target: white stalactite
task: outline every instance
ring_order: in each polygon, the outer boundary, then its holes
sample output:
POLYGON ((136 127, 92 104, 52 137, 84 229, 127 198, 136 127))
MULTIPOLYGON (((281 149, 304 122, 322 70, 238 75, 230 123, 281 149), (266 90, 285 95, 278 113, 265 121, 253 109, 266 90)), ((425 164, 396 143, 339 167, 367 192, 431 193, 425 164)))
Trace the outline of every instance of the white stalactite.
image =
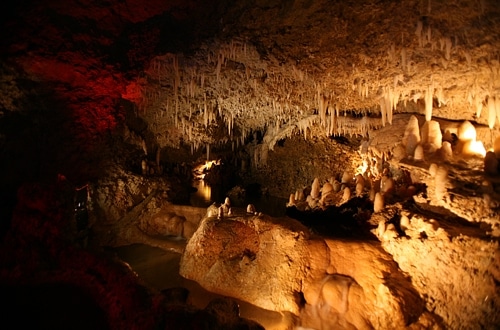
POLYGON ((432 117, 433 103, 433 89, 435 89, 431 86, 429 86, 425 91, 425 97, 424 95, 425 105, 425 117, 426 121, 430 121, 432 117))

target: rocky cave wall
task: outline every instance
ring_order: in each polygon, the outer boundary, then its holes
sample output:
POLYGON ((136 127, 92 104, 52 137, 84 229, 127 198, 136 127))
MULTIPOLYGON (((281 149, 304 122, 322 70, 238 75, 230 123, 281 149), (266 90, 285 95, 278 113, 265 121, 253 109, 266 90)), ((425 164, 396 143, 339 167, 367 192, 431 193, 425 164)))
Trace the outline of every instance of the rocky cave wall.
MULTIPOLYGON (((19 2, 2 14, 0 115, 2 156, 2 198, 12 204, 10 209, 2 209, 3 219, 10 219, 16 189, 27 181, 62 179, 74 188, 92 181, 95 186, 92 214, 97 236, 103 245, 119 245, 140 242, 180 251, 183 247, 160 239, 173 234, 212 245, 197 230, 199 212, 164 208, 179 183, 158 175, 160 164, 199 161, 220 151, 245 155, 248 167, 247 179, 268 186, 272 194, 284 197, 307 191, 316 178, 325 188, 342 180, 347 169, 353 177, 344 183, 356 194, 354 175, 369 170, 378 180, 390 174, 397 189, 383 204, 375 203, 376 186, 369 179, 359 195, 369 201, 369 208, 348 207, 374 234, 382 243, 372 250, 386 259, 379 267, 404 276, 395 280, 384 271, 374 275, 369 259, 361 263, 381 282, 379 294, 350 261, 336 264, 327 260, 346 257, 324 253, 322 243, 304 251, 319 259, 317 278, 285 284, 286 293, 263 301, 257 295, 251 300, 270 309, 299 311, 306 304, 296 297, 300 291, 309 306, 315 305, 316 286, 326 277, 331 280, 324 290, 334 308, 343 308, 346 282, 352 287, 353 300, 373 311, 377 318, 357 308, 331 322, 349 322, 357 327, 397 325, 434 326, 494 328, 498 323, 498 237, 500 230, 498 202, 498 158, 491 175, 484 175, 484 158, 462 154, 458 128, 465 119, 474 124, 478 139, 488 151, 500 134, 500 7, 496 1, 357 1, 333 2, 324 0, 211 2, 207 1, 138 1, 112 2, 78 1, 19 2), (419 130, 434 119, 443 135, 440 143, 448 142, 454 148, 449 159, 428 143, 415 154, 417 145, 408 146, 407 126, 412 113, 416 115, 419 130), (449 181, 441 185, 435 177, 442 164, 448 166, 449 181), (142 160, 156 169, 153 176, 141 171, 142 160), (376 299, 386 299, 391 311, 375 306, 376 299), (435 276, 436 269, 447 270, 448 277, 435 276)), ((46 220, 54 217, 41 202, 18 196, 32 204, 17 213, 14 223, 21 252, 32 236, 46 243, 50 234, 59 233, 58 225, 46 220), (43 215, 26 225, 38 211, 43 215)), ((217 257, 218 272, 211 274, 216 279, 226 273, 225 264, 255 269, 256 243, 252 241, 246 251, 238 245, 217 257)), ((290 200, 313 209, 324 202, 341 206, 345 201, 340 190, 325 200, 326 188, 307 200, 290 200)), ((235 287, 215 287, 210 278, 207 286, 237 297, 235 287)), ((253 235, 244 218, 234 232, 253 235)), ((323 243, 341 251, 343 244, 334 238, 323 243)), ((46 265, 40 261, 22 268, 35 272, 46 265)), ((53 251, 56 260, 68 258, 53 251)), ((257 215, 250 227, 261 222, 257 215)), ((63 277, 73 273, 72 264, 63 277)), ((228 239, 226 227, 220 237, 228 239)), ((18 273, 3 269, 8 276, 18 273)), ((80 269, 75 274, 88 275, 80 269)))
MULTIPOLYGON (((63 130, 73 140, 63 152, 76 147, 83 151, 93 150, 126 122, 143 142, 138 143, 152 161, 159 149, 164 159, 170 158, 167 147, 182 147, 195 152, 200 149, 209 157, 211 147, 237 148, 247 143, 256 132, 262 135, 260 142, 246 147, 254 167, 265 166, 269 152, 281 140, 294 135, 365 136, 369 130, 392 124, 394 114, 408 112, 454 120, 468 120, 492 128, 492 138, 483 142, 488 150, 498 133, 499 29, 499 5, 494 1, 458 1, 449 3, 437 1, 355 1, 337 2, 304 0, 300 1, 259 1, 221 2, 216 5, 204 1, 176 2, 153 1, 144 6, 136 2, 100 4, 90 1, 61 4, 57 2, 39 6, 26 2, 15 5, 4 16, 6 31, 14 31, 2 40, 6 68, 4 76, 4 115, 19 110, 19 82, 7 70, 26 72, 26 79, 49 83, 69 118, 63 130), (141 125, 129 124, 134 115, 141 125)), ((58 166, 63 167, 64 159, 57 159, 58 166)))

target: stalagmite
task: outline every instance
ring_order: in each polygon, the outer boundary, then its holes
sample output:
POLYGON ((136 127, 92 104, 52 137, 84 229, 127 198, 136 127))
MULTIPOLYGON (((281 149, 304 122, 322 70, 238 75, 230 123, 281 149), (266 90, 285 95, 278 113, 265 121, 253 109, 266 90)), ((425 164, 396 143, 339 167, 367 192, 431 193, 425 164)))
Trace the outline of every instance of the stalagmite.
POLYGON ((386 229, 383 235, 381 240, 384 241, 389 241, 394 239, 398 237, 398 233, 394 224, 393 223, 389 223, 388 225, 387 223, 386 229))
POLYGON ((452 147, 450 142, 446 141, 444 141, 440 150, 440 153, 439 153, 442 160, 447 161, 451 160, 453 157, 453 152, 452 147))
POLYGON ((319 198, 320 194, 320 186, 319 179, 317 178, 315 178, 312 184, 311 189, 311 194, 310 192, 311 197, 315 199, 319 198))
POLYGON ((454 138, 452 132, 449 130, 451 129, 446 129, 443 134, 443 139, 442 137, 443 143, 446 142, 452 143, 454 140, 454 138))
POLYGON ((410 220, 407 215, 402 214, 400 220, 400 228, 404 231, 408 230, 410 227, 410 220))
POLYGON ((323 186, 321 190, 321 195, 323 196, 328 194, 332 192, 333 192, 333 185, 331 183, 327 182, 323 185, 323 186))
POLYGON ((374 186, 372 185, 371 189, 370 187, 369 196, 369 200, 373 202, 374 202, 376 194, 377 193, 374 186))
POLYGON ((225 207, 221 206, 218 208, 218 212, 217 217, 218 219, 222 219, 224 216, 224 208, 225 207))
POLYGON ((348 170, 345 170, 343 173, 341 181, 342 184, 350 184, 351 180, 352 182, 353 177, 352 173, 348 170))
POLYGON ((250 214, 255 214, 256 210, 254 205, 252 204, 248 204, 247 207, 246 212, 250 214))
POLYGON ((364 185, 365 181, 365 179, 362 174, 358 173, 355 177, 355 180, 356 184, 361 183, 364 185))
POLYGON ((287 206, 288 207, 294 206, 296 204, 295 201, 295 194, 290 194, 289 199, 287 206))
POLYGON ((427 125, 427 129, 426 148, 428 151, 432 153, 441 148, 442 144, 442 134, 440 128, 439 122, 432 120, 431 121, 427 121, 423 126, 427 125))
POLYGON ((387 195, 392 194, 392 193, 395 189, 394 179, 393 181, 393 179, 389 177, 384 175, 381 179, 380 184, 380 191, 383 195, 387 195))
POLYGON ((363 195, 364 189, 364 182, 358 182, 356 185, 355 190, 356 188, 355 192, 357 197, 361 197, 363 195))
POLYGON ((384 208, 385 207, 384 203, 384 199, 383 195, 379 192, 375 194, 374 203, 374 212, 376 213, 381 212, 384 208))
POLYGON ((335 180, 332 185, 333 185, 334 192, 339 192, 341 190, 342 184, 337 180, 335 180))
POLYGON ((468 141, 475 141, 477 136, 475 127, 474 126, 470 121, 465 121, 458 126, 457 134, 458 140, 463 142, 468 141))
POLYGON ((406 127, 402 142, 403 145, 405 146, 407 155, 414 155, 415 148, 419 144, 421 140, 420 135, 420 130, 418 120, 414 115, 412 115, 406 127))
POLYGON ((434 178, 436 175, 438 169, 438 165, 436 163, 432 163, 429 167, 429 172, 430 176, 434 178))
POLYGON ((478 141, 470 140, 471 141, 467 141, 463 144, 462 151, 462 155, 467 156, 479 156, 483 157, 486 155, 486 151, 482 142, 478 141))
POLYGON ((317 203, 318 201, 314 199, 311 195, 308 195, 306 199, 306 203, 307 203, 310 209, 314 209, 317 205, 317 203))
POLYGON ((383 236, 386 230, 386 224, 385 220, 380 220, 382 221, 379 221, 376 231, 376 233, 377 237, 381 239, 383 236))
POLYGON ((419 143, 415 149, 414 156, 414 160, 417 161, 423 161, 425 159, 424 156, 424 150, 421 144, 420 145, 419 143))
POLYGON ((350 187, 345 187, 343 191, 342 203, 348 202, 351 197, 351 192, 349 188, 350 187))
POLYGON ((435 189, 435 197, 438 202, 443 202, 443 200, 446 195, 447 191, 448 179, 448 172, 447 168, 443 166, 439 166, 436 172, 435 179, 434 177, 435 189))

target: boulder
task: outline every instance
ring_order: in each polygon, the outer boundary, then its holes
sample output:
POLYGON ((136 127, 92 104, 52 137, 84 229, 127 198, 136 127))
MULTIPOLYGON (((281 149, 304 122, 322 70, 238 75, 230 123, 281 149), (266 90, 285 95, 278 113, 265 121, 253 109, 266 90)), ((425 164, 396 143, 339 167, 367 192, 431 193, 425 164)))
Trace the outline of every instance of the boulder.
POLYGON ((344 323, 360 329, 379 328, 377 329, 402 328, 417 320, 424 310, 424 303, 408 281, 400 272, 390 256, 375 244, 328 239, 324 240, 311 235, 308 229, 295 220, 288 218, 273 218, 266 215, 255 216, 247 215, 218 220, 213 217, 203 219, 198 229, 188 243, 180 262, 180 274, 184 277, 195 281, 209 291, 246 301, 264 309, 281 312, 288 312, 301 316, 302 326, 330 328, 344 323))

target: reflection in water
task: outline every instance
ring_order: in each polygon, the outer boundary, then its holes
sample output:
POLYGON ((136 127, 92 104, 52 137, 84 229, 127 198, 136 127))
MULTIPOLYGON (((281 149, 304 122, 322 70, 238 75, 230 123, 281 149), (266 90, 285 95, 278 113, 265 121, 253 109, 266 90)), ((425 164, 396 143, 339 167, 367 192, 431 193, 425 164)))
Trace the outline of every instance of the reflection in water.
MULTIPOLYGON (((243 200, 230 200, 233 206, 245 209, 248 204, 253 204, 256 208, 256 212, 262 212, 271 216, 280 217, 286 215, 286 204, 287 200, 283 198, 272 196, 264 195, 257 197, 251 197, 245 196, 243 200)), ((214 203, 223 203, 227 196, 221 186, 211 186, 203 180, 195 180, 193 183, 193 187, 197 189, 196 192, 192 193, 190 199, 190 205, 198 207, 207 207, 214 203)))
MULTIPOLYGON (((221 296, 203 289, 198 283, 186 279, 179 275, 179 266, 181 255, 177 253, 168 251, 142 244, 135 244, 127 246, 119 247, 113 249, 119 258, 128 263, 130 266, 147 285, 155 289, 160 290, 177 287, 183 287, 189 290, 189 294, 188 303, 193 306, 202 309, 206 307, 210 301, 221 296)), ((265 310, 245 302, 232 298, 240 304, 240 316, 257 322, 264 326, 266 330, 282 330, 293 328, 294 317, 285 313, 281 313, 265 310)))
POLYGON ((197 188, 196 192, 192 193, 190 199, 190 203, 192 206, 203 207, 208 207, 212 202, 212 188, 203 180, 195 180, 193 183, 194 188, 197 188))

